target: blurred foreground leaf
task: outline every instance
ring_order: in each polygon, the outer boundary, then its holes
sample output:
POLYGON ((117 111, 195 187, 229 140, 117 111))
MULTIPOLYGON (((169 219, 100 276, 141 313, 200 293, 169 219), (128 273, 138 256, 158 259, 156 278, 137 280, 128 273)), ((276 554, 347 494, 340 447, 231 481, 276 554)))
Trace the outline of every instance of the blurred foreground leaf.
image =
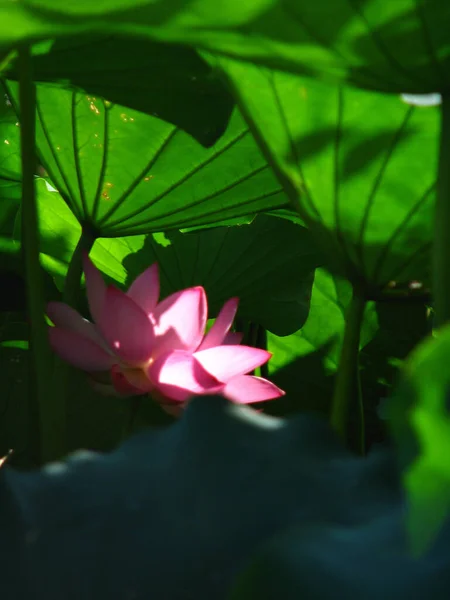
MULTIPOLYGON (((3 530, 2 548, 9 549, 2 566, 19 574, 14 587, 17 599, 30 598, 30 588, 47 600, 60 600, 67 597, 77 600, 140 598, 163 598, 169 600, 224 599, 233 579, 259 545, 292 524, 309 528, 312 522, 357 526, 396 512, 400 499, 397 479, 390 456, 379 454, 364 460, 352 457, 343 449, 323 422, 304 416, 288 421, 265 416, 215 397, 203 397, 193 401, 180 421, 165 429, 154 429, 133 438, 113 453, 105 455, 82 453, 33 473, 19 473, 7 468, 0 471, 0 488, 12 494, 22 522, 20 534, 9 540, 12 530, 3 530)), ((8 597, 8 579, 0 580, 1 597, 8 597)), ((0 514, 12 508, 2 503, 0 514)))

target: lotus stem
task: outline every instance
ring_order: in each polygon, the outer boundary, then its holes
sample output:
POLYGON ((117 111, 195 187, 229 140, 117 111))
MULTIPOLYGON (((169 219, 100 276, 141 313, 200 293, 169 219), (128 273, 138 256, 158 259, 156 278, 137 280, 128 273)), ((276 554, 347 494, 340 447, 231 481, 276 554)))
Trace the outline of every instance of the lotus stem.
POLYGON ((65 282, 63 296, 63 301, 72 306, 72 307, 76 307, 78 303, 81 286, 81 279, 83 268, 83 253, 85 252, 89 253, 95 241, 95 237, 87 230, 83 228, 80 238, 72 256, 68 269, 65 282))
POLYGON ((366 301, 362 289, 354 284, 352 300, 347 312, 343 344, 340 357, 331 409, 330 422, 332 427, 345 443, 349 446, 349 423, 350 411, 357 406, 360 414, 360 429, 359 444, 361 453, 364 453, 364 419, 359 372, 359 354, 360 334, 363 320, 366 301))
POLYGON ((435 210, 433 245, 433 284, 434 306, 435 310, 434 323, 436 327, 441 326, 450 321, 450 96, 443 94, 441 108, 441 129, 438 170, 437 185, 437 194, 435 210))
POLYGON ((36 111, 36 91, 32 75, 32 62, 29 47, 23 46, 18 51, 19 77, 20 126, 22 178, 22 208, 21 212, 22 242, 22 251, 24 263, 28 310, 30 345, 30 383, 29 387, 30 401, 31 428, 30 435, 33 453, 38 463, 43 463, 60 457, 64 449, 65 431, 64 412, 60 399, 52 396, 49 386, 52 358, 49 346, 45 318, 45 303, 41 268, 39 254, 39 238, 38 215, 35 184, 36 160, 35 151, 36 111))

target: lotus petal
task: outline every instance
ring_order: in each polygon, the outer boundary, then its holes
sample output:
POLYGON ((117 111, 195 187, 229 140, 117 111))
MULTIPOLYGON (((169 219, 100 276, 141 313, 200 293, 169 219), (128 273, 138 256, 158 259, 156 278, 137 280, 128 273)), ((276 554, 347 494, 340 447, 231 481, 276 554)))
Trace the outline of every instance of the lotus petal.
POLYGON ((47 306, 47 314, 56 327, 76 332, 85 337, 90 339, 106 349, 105 343, 95 325, 83 317, 75 310, 68 305, 61 302, 50 302, 47 306))
POLYGON ((185 401, 194 394, 215 393, 224 386, 220 383, 197 362, 192 354, 187 351, 177 350, 161 356, 148 368, 148 377, 161 393, 168 398, 179 401, 185 401))
POLYGON ((115 354, 130 366, 141 366, 148 361, 151 355, 155 340, 152 323, 144 311, 128 295, 111 286, 106 289, 104 307, 98 319, 98 326, 103 336, 115 354))
POLYGON ((266 362, 270 359, 271 353, 261 349, 247 346, 235 345, 224 345, 204 350, 200 350, 193 355, 198 360, 205 370, 222 382, 226 383, 234 377, 248 373, 266 362))
POLYGON ((157 338, 157 354, 162 354, 170 350, 184 350, 193 351, 199 346, 204 333, 207 317, 207 303, 205 291, 202 287, 193 287, 174 293, 158 304, 153 314, 153 319, 155 334, 157 338))
POLYGON ((90 339, 79 333, 57 327, 50 327, 49 333, 50 344, 52 348, 58 355, 62 359, 74 366, 85 371, 90 372, 109 370, 116 359, 97 344, 90 339))
POLYGON ((135 301, 144 311, 149 316, 154 310, 158 302, 160 290, 158 266, 156 262, 136 278, 128 290, 127 295, 135 301))
POLYGON ((230 329, 236 314, 239 302, 239 298, 232 298, 226 302, 219 313, 213 325, 204 338, 198 350, 205 350, 223 344, 224 340, 230 329))
POLYGON ((222 394, 232 401, 239 404, 246 404, 264 401, 274 399, 285 395, 285 392, 269 381, 263 378, 247 375, 242 375, 233 378, 226 384, 222 394))

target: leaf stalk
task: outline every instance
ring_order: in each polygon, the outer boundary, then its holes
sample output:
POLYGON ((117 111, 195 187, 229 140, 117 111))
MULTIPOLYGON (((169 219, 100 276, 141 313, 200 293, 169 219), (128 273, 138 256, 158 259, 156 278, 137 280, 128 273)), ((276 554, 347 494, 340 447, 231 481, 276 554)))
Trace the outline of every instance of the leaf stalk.
POLYGON ((359 371, 359 353, 360 337, 366 302, 363 291, 358 285, 354 285, 352 299, 346 315, 346 320, 343 343, 338 368, 331 409, 330 422, 331 426, 346 444, 349 445, 349 422, 350 412, 353 407, 358 407, 360 419, 359 449, 362 454, 365 446, 364 433, 364 416, 359 371))
POLYGON ((64 448, 64 416, 59 399, 53 396, 49 388, 52 360, 45 319, 45 307, 44 290, 39 254, 39 231, 35 181, 36 165, 35 142, 36 120, 36 91, 32 73, 32 61, 29 46, 23 46, 18 49, 20 115, 21 123, 20 131, 22 178, 21 222, 22 238, 22 251, 25 275, 29 324, 30 352, 29 358, 30 384, 31 443, 35 460, 39 464, 59 458, 64 448))
POLYGON ((441 128, 437 183, 437 192, 434 222, 433 257, 433 290, 435 314, 434 323, 437 328, 450 321, 450 95, 443 95, 441 107, 441 128))

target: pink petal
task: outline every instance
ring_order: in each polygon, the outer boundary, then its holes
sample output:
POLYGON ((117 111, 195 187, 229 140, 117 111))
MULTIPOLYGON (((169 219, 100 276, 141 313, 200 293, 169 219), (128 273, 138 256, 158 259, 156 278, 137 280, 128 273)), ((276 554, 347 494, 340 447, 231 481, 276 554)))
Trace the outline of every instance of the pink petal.
POLYGON ((241 342, 243 338, 243 333, 239 332, 229 332, 225 337, 222 343, 222 345, 239 345, 241 342))
POLYGON ((56 327, 79 333, 84 337, 88 338, 97 344, 104 347, 104 342, 100 334, 94 324, 84 318, 75 310, 65 303, 59 302, 50 302, 47 306, 47 314, 56 327))
POLYGON ((106 286, 101 273, 94 265, 86 252, 83 257, 83 265, 86 281, 87 296, 92 319, 97 323, 101 315, 105 300, 106 286))
POLYGON ((142 370, 132 369, 125 369, 116 364, 111 367, 111 378, 114 388, 119 394, 124 396, 141 395, 147 392, 151 389, 151 384, 145 375, 142 370))
POLYGON ((201 366, 189 352, 181 350, 177 350, 161 356, 148 368, 148 376, 159 392, 168 398, 179 401, 185 401, 194 394, 215 393, 223 387, 214 377, 204 370, 201 366))
POLYGON ((49 334, 50 344, 53 350, 64 360, 74 366, 85 371, 91 372, 109 370, 114 362, 114 357, 109 354, 102 348, 91 340, 76 332, 56 327, 50 327, 49 334))
POLYGON ((147 269, 134 280, 127 293, 129 297, 133 299, 148 315, 153 312, 158 302, 160 290, 159 279, 158 265, 155 263, 147 269))
POLYGON ((111 286, 106 289, 104 307, 98 318, 98 326, 103 336, 116 355, 131 366, 138 366, 149 360, 154 344, 154 338, 153 327, 147 315, 133 300, 124 293, 111 286))
POLYGON ((211 328, 204 338, 198 350, 204 350, 212 347, 221 345, 229 331, 235 317, 239 302, 239 298, 230 298, 224 305, 211 328))
POLYGON ((271 358, 271 353, 261 349, 247 346, 233 345, 223 345, 216 347, 199 351, 194 354, 195 358, 198 360, 205 370, 221 381, 226 383, 232 378, 239 375, 243 375, 267 362, 271 358))
POLYGON ((153 314, 153 320, 157 343, 156 351, 159 355, 170 350, 195 350, 201 342, 206 324, 207 316, 207 303, 205 291, 202 287, 193 287, 174 293, 158 304, 153 314))
POLYGON ((263 378, 247 375, 242 375, 232 378, 226 385, 222 393, 227 398, 236 403, 245 404, 264 401, 277 398, 285 395, 285 392, 269 381, 263 378))

